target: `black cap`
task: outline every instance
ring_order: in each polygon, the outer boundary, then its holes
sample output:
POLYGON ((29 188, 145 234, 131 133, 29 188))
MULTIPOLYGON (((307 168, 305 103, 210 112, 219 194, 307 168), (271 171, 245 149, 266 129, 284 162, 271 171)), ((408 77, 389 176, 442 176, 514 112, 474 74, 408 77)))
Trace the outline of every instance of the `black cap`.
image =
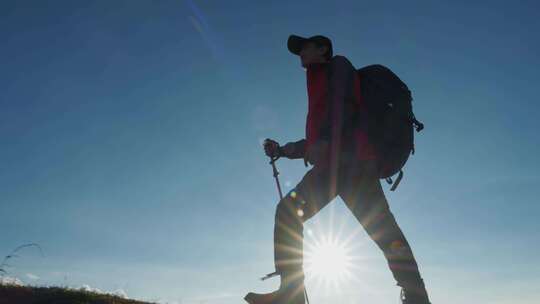
POLYGON ((323 45, 328 46, 328 58, 331 58, 333 54, 332 44, 330 39, 326 37, 321 35, 317 35, 307 38, 302 37, 295 35, 290 35, 287 42, 287 46, 289 51, 298 56, 305 42, 313 42, 319 46, 323 45))

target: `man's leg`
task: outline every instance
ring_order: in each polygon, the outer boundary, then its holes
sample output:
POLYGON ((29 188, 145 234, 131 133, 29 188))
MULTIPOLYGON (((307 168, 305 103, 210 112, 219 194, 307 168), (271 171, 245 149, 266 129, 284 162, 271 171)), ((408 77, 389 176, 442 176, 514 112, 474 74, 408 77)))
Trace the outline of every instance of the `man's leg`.
POLYGON ((275 304, 279 303, 296 304, 304 304, 304 273, 302 268, 303 254, 303 223, 314 215, 337 196, 336 181, 332 181, 327 169, 315 166, 306 173, 302 179, 278 204, 276 208, 274 232, 274 251, 275 267, 281 278, 280 288, 275 292, 264 294, 248 293, 244 299, 250 304, 275 304))
POLYGON ((295 286, 303 286, 304 274, 302 269, 303 253, 303 223, 309 219, 335 198, 337 194, 334 187, 327 169, 321 169, 315 166, 307 172, 301 181, 279 203, 276 209, 274 233, 274 254, 276 271, 281 274, 281 284, 285 289, 288 285, 295 286))
POLYGON ((378 177, 375 161, 361 161, 356 165, 347 167, 342 178, 342 182, 339 189, 340 195, 354 215, 385 255, 390 269, 398 285, 410 292, 427 301, 427 294, 411 249, 407 241, 390 210, 378 177))

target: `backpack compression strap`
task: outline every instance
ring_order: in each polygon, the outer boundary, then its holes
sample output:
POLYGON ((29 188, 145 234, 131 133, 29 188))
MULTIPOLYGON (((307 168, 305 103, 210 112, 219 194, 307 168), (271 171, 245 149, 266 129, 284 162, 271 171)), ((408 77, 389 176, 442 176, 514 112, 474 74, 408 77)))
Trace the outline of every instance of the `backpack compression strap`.
MULTIPOLYGON (((400 182, 403 176, 403 172, 401 169, 397 178, 393 183, 392 187, 391 187, 390 191, 394 191, 396 189, 400 182)), ((386 180, 388 184, 392 184, 392 179, 391 177, 387 177, 386 180)))

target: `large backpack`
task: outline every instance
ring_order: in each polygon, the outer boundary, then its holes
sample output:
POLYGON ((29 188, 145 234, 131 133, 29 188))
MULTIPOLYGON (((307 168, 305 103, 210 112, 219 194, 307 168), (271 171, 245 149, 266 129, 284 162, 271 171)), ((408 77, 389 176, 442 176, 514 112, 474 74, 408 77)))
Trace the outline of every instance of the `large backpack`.
POLYGON ((376 64, 367 66, 357 70, 361 85, 361 95, 367 107, 368 115, 368 138, 375 148, 378 158, 379 177, 384 179, 392 185, 392 176, 399 172, 398 176, 390 190, 394 191, 403 177, 403 168, 410 154, 415 152, 413 127, 418 132, 424 128, 423 124, 417 121, 412 110, 412 98, 411 93, 406 84, 401 81, 392 71, 383 65, 376 64))

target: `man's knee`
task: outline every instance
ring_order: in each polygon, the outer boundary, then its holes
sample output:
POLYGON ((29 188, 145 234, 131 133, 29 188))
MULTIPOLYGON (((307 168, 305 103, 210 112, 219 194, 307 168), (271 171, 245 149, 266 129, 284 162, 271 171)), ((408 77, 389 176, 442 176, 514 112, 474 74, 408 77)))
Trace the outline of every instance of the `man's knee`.
POLYGON ((388 247, 385 253, 388 259, 399 260, 409 260, 413 258, 412 251, 407 241, 403 237, 398 237, 388 242, 388 247))
POLYGON ((305 221, 305 215, 304 208, 305 202, 301 196, 294 190, 291 190, 286 196, 281 199, 276 208, 276 219, 286 219, 298 221, 302 223, 305 221))
POLYGON ((388 210, 383 212, 378 213, 377 218, 369 230, 369 233, 379 246, 388 258, 395 259, 410 259, 412 255, 412 252, 408 243, 403 233, 397 224, 392 213, 388 210))

